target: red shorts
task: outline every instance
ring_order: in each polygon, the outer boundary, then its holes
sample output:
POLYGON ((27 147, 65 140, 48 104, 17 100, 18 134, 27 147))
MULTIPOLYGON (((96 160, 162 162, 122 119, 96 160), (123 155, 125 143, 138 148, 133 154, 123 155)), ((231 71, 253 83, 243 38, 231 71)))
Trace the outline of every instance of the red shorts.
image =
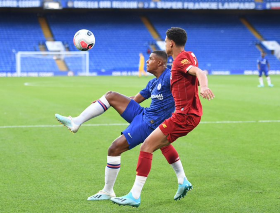
POLYGON ((201 118, 202 117, 191 114, 185 115, 183 114, 173 113, 171 117, 163 122, 159 127, 161 131, 162 131, 164 135, 168 136, 167 138, 170 143, 174 142, 174 141, 180 137, 187 135, 190 132, 200 123, 201 118))

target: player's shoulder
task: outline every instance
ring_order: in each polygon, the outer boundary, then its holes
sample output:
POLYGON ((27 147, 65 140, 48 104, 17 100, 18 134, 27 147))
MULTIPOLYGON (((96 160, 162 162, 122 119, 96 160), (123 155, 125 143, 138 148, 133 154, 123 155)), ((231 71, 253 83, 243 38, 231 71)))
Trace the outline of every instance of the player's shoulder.
MULTIPOLYGON (((162 73, 159 78, 160 80, 159 81, 165 80, 166 79, 170 79, 171 70, 168 68, 166 68, 162 73)), ((156 81, 156 78, 155 79, 156 81)))
POLYGON ((193 63, 193 58, 195 58, 195 56, 193 52, 189 51, 184 51, 182 52, 178 55, 173 63, 173 65, 175 64, 176 66, 180 66, 184 65, 183 66, 193 63))
MULTIPOLYGON (((169 82, 170 84, 170 80, 171 70, 168 68, 166 68, 158 79, 157 84, 161 84, 165 82, 169 82)), ((155 79, 156 81, 156 78, 155 79)))
POLYGON ((191 51, 183 51, 182 53, 182 57, 191 56, 192 56, 195 54, 191 51))
POLYGON ((194 53, 190 51, 182 51, 176 58, 176 62, 178 63, 179 61, 179 64, 182 60, 187 59, 194 57, 195 57, 194 53))
POLYGON ((172 69, 166 68, 164 72, 163 71, 164 76, 170 75, 171 71, 171 70, 172 69))
POLYGON ((151 85, 152 84, 158 79, 156 78, 151 79, 148 83, 149 84, 151 85))
POLYGON ((185 51, 185 54, 190 55, 192 55, 195 54, 191 51, 185 51))

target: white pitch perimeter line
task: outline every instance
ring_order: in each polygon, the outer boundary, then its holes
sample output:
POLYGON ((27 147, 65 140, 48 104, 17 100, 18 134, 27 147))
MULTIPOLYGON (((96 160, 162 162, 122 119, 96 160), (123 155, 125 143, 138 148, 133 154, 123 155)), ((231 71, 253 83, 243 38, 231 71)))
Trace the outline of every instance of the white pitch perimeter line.
MULTIPOLYGON (((50 128, 59 127, 63 127, 63 125, 28 125, 24 126, 0 126, 0 130, 2 128, 50 128)), ((86 126, 118 126, 129 125, 126 123, 116 123, 114 124, 84 124, 83 127, 86 126)))
MULTIPOLYGON (((204 121, 200 123, 205 124, 227 124, 244 123, 279 123, 280 121, 280 120, 260 120, 258 121, 204 121)), ((11 128, 50 128, 63 127, 63 125, 24 125, 22 126, 0 126, 0 129, 11 128)), ((111 124, 84 124, 83 127, 85 126, 89 127, 96 126, 126 126, 129 124, 127 123, 113 123, 111 124)))

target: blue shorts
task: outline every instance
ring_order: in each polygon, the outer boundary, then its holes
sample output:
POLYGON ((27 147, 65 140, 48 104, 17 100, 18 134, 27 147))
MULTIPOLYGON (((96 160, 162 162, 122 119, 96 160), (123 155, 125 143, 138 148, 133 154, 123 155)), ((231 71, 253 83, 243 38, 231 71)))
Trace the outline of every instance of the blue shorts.
POLYGON ((268 74, 268 70, 267 69, 265 70, 259 70, 259 77, 261 77, 264 72, 265 75, 266 76, 270 75, 268 74))
POLYGON ((121 116, 128 122, 131 124, 122 132, 128 142, 129 146, 129 149, 131 149, 143 142, 151 133, 154 129, 149 126, 148 125, 144 120, 143 112, 144 108, 139 105, 138 103, 133 100, 131 100, 126 109, 121 116))

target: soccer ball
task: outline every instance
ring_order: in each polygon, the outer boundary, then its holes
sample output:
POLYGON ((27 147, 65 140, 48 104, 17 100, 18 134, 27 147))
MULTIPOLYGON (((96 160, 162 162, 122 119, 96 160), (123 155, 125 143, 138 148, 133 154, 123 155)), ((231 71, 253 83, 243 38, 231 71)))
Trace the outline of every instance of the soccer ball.
POLYGON ((84 51, 88 51, 88 50, 92 49, 95 44, 95 38, 94 34, 90 31, 85 29, 82 29, 75 33, 73 40, 73 42, 75 46, 78 50, 84 51))

